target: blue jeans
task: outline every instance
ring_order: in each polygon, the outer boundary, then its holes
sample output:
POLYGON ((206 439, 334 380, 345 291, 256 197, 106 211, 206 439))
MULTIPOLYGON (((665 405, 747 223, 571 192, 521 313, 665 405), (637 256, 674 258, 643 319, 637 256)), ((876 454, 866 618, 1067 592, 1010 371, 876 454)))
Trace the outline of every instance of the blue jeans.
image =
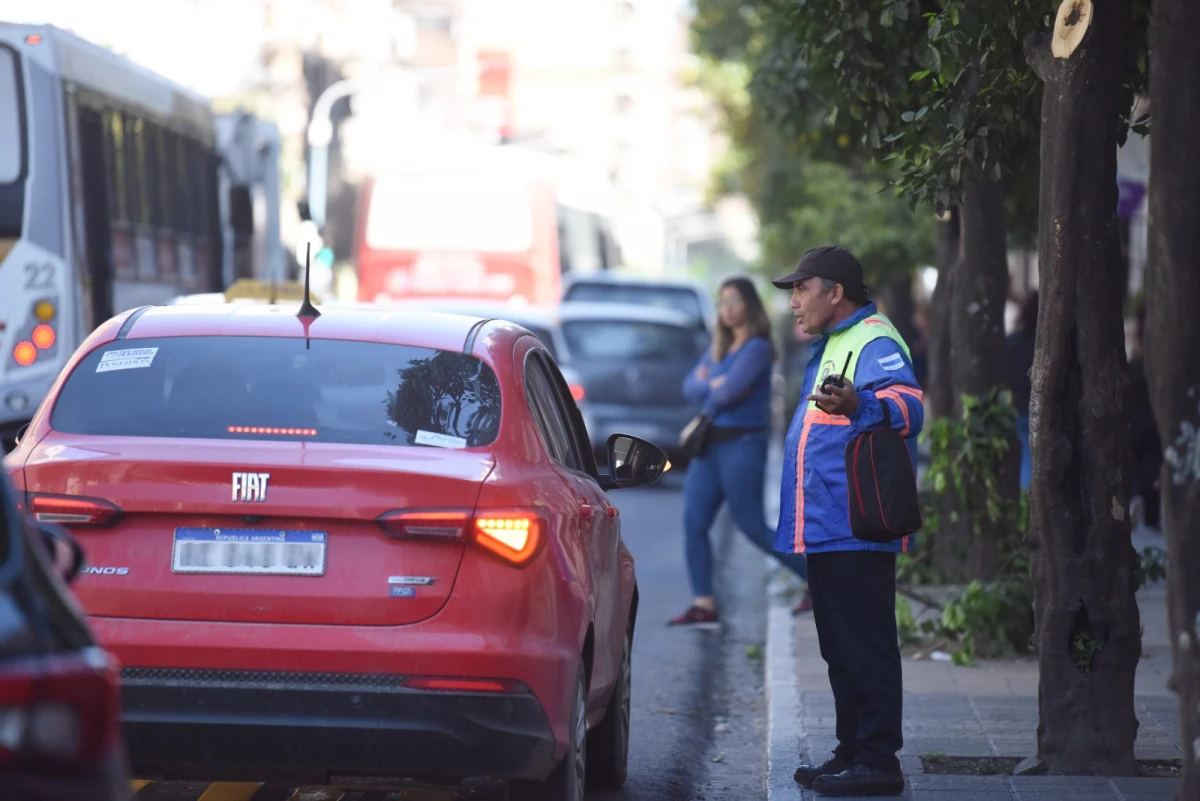
POLYGON ((1021 490, 1027 490, 1030 483, 1032 466, 1029 433, 1029 415, 1017 415, 1017 433, 1021 446, 1020 481, 1021 490))
POLYGON ((763 552, 773 556, 803 580, 807 582, 807 563, 804 554, 783 554, 774 551, 775 530, 767 525, 764 512, 763 493, 767 451, 767 436, 765 432, 745 435, 736 439, 711 444, 704 455, 690 461, 684 487, 684 517, 685 553, 690 582, 694 597, 713 596, 713 558, 709 532, 723 502, 727 502, 736 526, 763 552))

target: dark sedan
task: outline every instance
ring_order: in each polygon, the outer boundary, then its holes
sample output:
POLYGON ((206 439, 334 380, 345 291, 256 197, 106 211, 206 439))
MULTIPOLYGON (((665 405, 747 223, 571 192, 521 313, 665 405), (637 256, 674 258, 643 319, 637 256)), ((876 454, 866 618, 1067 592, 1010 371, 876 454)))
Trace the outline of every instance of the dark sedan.
POLYGON ((559 308, 559 321, 571 362, 582 378, 593 420, 588 430, 595 448, 601 450, 611 432, 626 432, 662 445, 675 463, 684 461, 676 446, 682 430, 699 410, 683 397, 682 383, 710 341, 689 315, 662 308, 611 303, 563 302, 559 308))

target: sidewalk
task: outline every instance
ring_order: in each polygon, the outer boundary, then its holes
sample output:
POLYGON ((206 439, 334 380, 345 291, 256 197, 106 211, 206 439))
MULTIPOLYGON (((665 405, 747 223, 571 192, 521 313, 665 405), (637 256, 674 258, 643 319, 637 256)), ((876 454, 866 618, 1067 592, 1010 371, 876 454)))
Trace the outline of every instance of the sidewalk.
MULTIPOLYGON (((1088 800, 1105 801, 1173 801, 1178 781, 1172 778, 1124 778, 988 775, 947 775, 926 773, 922 758, 998 758, 991 771, 1018 759, 1036 755, 1038 668, 1035 660, 979 661, 969 668, 923 659, 904 659, 904 748, 899 755, 909 783, 905 798, 915 801, 1088 800)), ((822 798, 796 784, 791 776, 799 762, 822 762, 836 745, 834 705, 811 614, 792 619, 787 587, 777 579, 768 583, 768 623, 765 671, 768 700, 768 800, 822 798)), ((1171 662, 1164 583, 1142 589, 1138 596, 1144 625, 1143 654, 1135 680, 1136 712, 1140 725, 1134 752, 1139 760, 1181 760, 1177 697, 1166 688, 1171 662)), ((1141 530, 1135 534, 1135 546, 1166 544, 1141 530)), ((928 612, 914 604, 914 616, 928 612)), ((775 507, 768 494, 769 515, 775 507)))

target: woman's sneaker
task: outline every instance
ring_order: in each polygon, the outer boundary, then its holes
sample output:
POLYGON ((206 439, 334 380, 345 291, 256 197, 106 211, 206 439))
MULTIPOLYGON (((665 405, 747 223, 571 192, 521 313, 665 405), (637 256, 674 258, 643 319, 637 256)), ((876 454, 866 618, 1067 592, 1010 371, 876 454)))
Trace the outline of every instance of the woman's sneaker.
POLYGON ((707 609, 697 606, 691 606, 686 612, 667 621, 669 626, 684 626, 706 628, 714 628, 719 626, 719 614, 714 610, 707 609))
POLYGON ((792 613, 793 616, 799 615, 811 611, 813 607, 813 603, 811 593, 806 589, 805 593, 801 601, 793 608, 792 613))

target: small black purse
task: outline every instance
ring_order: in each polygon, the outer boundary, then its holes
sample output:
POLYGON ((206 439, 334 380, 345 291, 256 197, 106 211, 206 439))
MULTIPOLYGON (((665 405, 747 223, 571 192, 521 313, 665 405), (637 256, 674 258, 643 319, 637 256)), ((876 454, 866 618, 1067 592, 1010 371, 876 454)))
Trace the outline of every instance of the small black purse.
POLYGON ((700 413, 684 427, 680 435, 679 444, 680 449, 690 457, 694 458, 702 455, 707 448, 712 434, 713 424, 711 417, 704 413, 700 413))

